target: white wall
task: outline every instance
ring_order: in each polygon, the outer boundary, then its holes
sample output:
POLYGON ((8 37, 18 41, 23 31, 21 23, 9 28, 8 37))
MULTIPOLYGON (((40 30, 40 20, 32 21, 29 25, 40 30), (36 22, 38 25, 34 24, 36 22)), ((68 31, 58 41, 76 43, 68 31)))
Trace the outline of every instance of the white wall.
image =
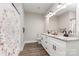
POLYGON ((67 13, 65 13, 61 15, 58 16, 58 20, 59 28, 69 28, 70 26, 69 27, 70 24, 69 15, 68 11, 67 13))
POLYGON ((42 15, 30 13, 25 13, 25 21, 24 19, 25 27, 25 31, 24 35, 25 39, 24 37, 25 42, 35 42, 36 41, 36 37, 38 33, 39 34, 43 32, 44 30, 44 19, 42 15))
POLYGON ((19 54, 21 47, 20 49, 21 43, 21 22, 22 18, 21 20, 20 16, 12 5, 11 3, 1 3, 0 6, 0 55, 11 56, 15 55, 15 56, 19 54))
POLYGON ((24 15, 23 4, 21 3, 14 3, 14 4, 19 12, 20 14, 21 23, 20 21, 21 25, 20 24, 21 31, 21 47, 22 49, 20 50, 24 49, 22 48, 24 44, 24 35, 23 31, 24 23, 24 15))
POLYGON ((57 17, 54 16, 50 18, 49 21, 49 30, 56 31, 58 31, 58 21, 57 17))

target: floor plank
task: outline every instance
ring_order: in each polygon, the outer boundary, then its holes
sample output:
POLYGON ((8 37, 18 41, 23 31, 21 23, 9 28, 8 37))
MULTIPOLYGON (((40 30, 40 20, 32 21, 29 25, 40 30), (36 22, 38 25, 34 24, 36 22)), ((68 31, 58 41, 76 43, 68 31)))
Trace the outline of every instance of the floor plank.
POLYGON ((31 43, 25 44, 23 51, 20 52, 19 56, 48 56, 48 54, 42 46, 43 45, 37 43, 37 42, 35 43, 31 43))

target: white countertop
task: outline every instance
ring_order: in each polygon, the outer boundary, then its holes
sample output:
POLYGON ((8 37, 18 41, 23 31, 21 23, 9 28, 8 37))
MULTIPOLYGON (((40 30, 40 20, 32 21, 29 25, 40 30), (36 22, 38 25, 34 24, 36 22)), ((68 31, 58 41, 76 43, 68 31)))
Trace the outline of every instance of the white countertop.
POLYGON ((55 38, 65 41, 70 41, 79 40, 79 38, 77 37, 65 37, 62 35, 55 35, 44 33, 41 34, 45 35, 55 38))

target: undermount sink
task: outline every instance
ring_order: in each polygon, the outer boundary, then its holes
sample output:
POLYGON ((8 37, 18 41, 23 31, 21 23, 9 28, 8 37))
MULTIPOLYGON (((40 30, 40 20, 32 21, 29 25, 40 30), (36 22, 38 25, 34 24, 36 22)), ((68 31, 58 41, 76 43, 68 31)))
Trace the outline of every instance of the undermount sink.
POLYGON ((63 34, 64 37, 77 37, 73 35, 64 36, 63 34))

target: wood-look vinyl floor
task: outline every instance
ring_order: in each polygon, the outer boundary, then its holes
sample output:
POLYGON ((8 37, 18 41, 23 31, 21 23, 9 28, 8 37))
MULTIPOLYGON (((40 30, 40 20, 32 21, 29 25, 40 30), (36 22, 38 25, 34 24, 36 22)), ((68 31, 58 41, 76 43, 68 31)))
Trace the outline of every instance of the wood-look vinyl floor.
POLYGON ((37 42, 35 43, 31 43, 25 44, 23 51, 20 52, 19 56, 48 56, 48 54, 42 46, 43 45, 37 43, 37 42))

